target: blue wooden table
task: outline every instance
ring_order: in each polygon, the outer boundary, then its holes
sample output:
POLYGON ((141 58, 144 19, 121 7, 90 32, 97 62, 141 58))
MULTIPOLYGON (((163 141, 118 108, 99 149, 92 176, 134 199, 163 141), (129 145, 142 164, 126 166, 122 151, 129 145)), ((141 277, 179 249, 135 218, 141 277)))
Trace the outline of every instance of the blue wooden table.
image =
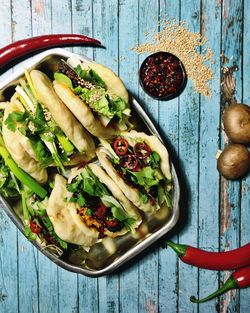
MULTIPOLYGON (((110 67, 122 77, 130 92, 137 96, 160 130, 165 135, 171 154, 177 165, 181 184, 181 216, 180 223, 168 237, 175 241, 183 242, 214 251, 237 248, 250 240, 250 177, 232 183, 220 177, 216 169, 216 161, 215 156, 218 149, 224 146, 225 136, 221 131, 220 118, 223 106, 220 93, 221 82, 222 52, 228 57, 228 67, 236 63, 238 70, 235 74, 237 88, 235 96, 238 102, 250 104, 250 1, 246 0, 123 0, 0 0, 0 45, 3 46, 14 40, 46 33, 65 33, 70 32, 86 34, 101 40, 107 49, 73 48, 74 52, 84 54, 110 67), (130 48, 145 41, 145 31, 158 27, 158 15, 187 21, 191 31, 205 33, 214 52, 215 61, 213 68, 215 75, 211 84, 213 95, 208 99, 194 93, 192 82, 188 82, 185 90, 179 98, 166 102, 158 102, 145 95, 138 83, 138 66, 145 56, 138 57, 130 48)), ((17 230, 1 209, 0 212, 0 313, 28 313, 32 312, 49 313, 64 313, 79 312, 83 313, 108 312, 147 313, 162 312, 239 312, 246 313, 250 312, 250 289, 230 292, 220 298, 199 306, 192 304, 189 300, 190 295, 204 296, 215 290, 228 276, 228 272, 212 272, 193 268, 178 261, 174 253, 161 247, 160 241, 123 269, 112 275, 95 279, 74 274, 57 267, 34 248, 17 230)), ((10 74, 11 70, 0 78, 2 79, 10 74)))

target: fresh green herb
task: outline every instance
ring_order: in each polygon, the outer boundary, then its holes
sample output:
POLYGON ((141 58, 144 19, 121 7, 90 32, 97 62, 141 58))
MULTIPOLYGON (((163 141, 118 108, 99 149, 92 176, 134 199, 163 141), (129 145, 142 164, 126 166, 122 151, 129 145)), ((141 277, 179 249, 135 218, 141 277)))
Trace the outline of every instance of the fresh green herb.
POLYGON ((66 203, 67 201, 72 203, 76 203, 77 202, 77 198, 75 196, 71 196, 73 197, 70 197, 68 200, 66 196, 64 200, 66 203))
POLYGON ((106 89, 106 85, 104 81, 102 79, 95 71, 91 69, 89 72, 90 78, 91 76, 91 81, 96 85, 102 88, 106 89))
POLYGON ((172 201, 172 196, 169 192, 165 191, 164 194, 164 198, 167 204, 168 208, 172 208, 172 204, 173 206, 172 201))
POLYGON ((91 209, 88 208, 85 213, 86 215, 91 216, 92 213, 91 209))
POLYGON ((149 197, 144 193, 141 192, 139 193, 140 199, 144 205, 145 204, 148 203, 149 199, 149 197))
POLYGON ((8 198, 15 197, 19 196, 20 191, 18 183, 15 178, 12 174, 9 169, 4 163, 4 162, 0 155, 0 192, 4 197, 8 198))
POLYGON ((43 167, 48 167, 53 161, 53 159, 46 148, 44 144, 41 140, 38 139, 41 139, 36 137, 38 136, 30 136, 30 142, 33 150, 38 160, 43 167))
POLYGON ((68 184, 67 185, 67 189, 68 191, 73 193, 80 192, 81 192, 81 187, 82 181, 77 177, 72 183, 68 184))
POLYGON ((118 117, 118 121, 121 122, 123 118, 123 113, 126 108, 127 108, 127 104, 122 98, 118 97, 117 97, 113 99, 109 97, 109 101, 111 109, 112 112, 118 117))
POLYGON ((98 178, 97 178, 89 167, 86 167, 84 171, 81 174, 81 176, 83 180, 83 191, 87 192, 90 195, 94 196, 101 197, 104 195, 109 195, 109 192, 103 183, 100 182, 98 178))
POLYGON ((124 226, 125 227, 129 230, 131 231, 131 227, 135 222, 136 220, 133 218, 126 218, 126 219, 122 221, 122 222, 124 226))
POLYGON ((35 118, 34 122, 38 123, 39 125, 39 126, 43 124, 44 123, 46 123, 46 121, 43 109, 42 108, 42 107, 39 102, 37 102, 36 107, 35 118))
POLYGON ((80 207, 86 206, 86 201, 82 194, 80 192, 77 196, 77 202, 80 207))
POLYGON ((120 221, 122 221, 126 219, 127 217, 126 212, 125 214, 124 210, 119 207, 113 206, 111 209, 111 211, 113 215, 113 217, 120 221))
POLYGON ((91 69, 87 70, 86 69, 82 69, 81 65, 79 65, 73 69, 75 70, 75 71, 80 77, 81 78, 93 84, 102 88, 106 89, 106 87, 105 83, 102 79, 95 71, 91 69))
POLYGON ((5 147, 2 137, 0 135, 0 155, 1 155, 3 159, 5 164, 20 182, 26 186, 36 194, 40 197, 43 198, 46 196, 47 192, 45 189, 30 176, 19 167, 17 165, 13 159, 11 157, 9 153, 5 147))
POLYGON ((150 164, 153 169, 155 169, 159 168, 159 164, 161 159, 158 153, 154 151, 153 151, 150 156, 150 164))
POLYGON ((128 171, 134 176, 134 182, 146 188, 146 189, 155 185, 158 185, 160 181, 163 177, 161 177, 160 172, 156 170, 151 168, 150 166, 147 166, 143 168, 142 167, 141 171, 137 172, 128 171))
POLYGON ((11 113, 10 113, 6 119, 4 123, 7 127, 10 130, 14 132, 15 130, 16 132, 17 122, 21 124, 27 125, 27 123, 28 113, 26 111, 22 112, 16 111, 11 113))

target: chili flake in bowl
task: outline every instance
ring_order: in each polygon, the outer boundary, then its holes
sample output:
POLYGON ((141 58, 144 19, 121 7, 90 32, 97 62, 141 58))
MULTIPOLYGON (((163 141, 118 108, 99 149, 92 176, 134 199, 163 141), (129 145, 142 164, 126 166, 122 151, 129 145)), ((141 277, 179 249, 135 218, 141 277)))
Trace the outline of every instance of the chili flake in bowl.
POLYGON ((186 81, 186 76, 184 67, 180 60, 174 55, 170 53, 166 52, 158 52, 148 56, 143 62, 140 68, 139 73, 140 83, 145 92, 149 94, 152 97, 161 100, 165 100, 173 98, 179 95, 183 89, 185 85, 186 81))

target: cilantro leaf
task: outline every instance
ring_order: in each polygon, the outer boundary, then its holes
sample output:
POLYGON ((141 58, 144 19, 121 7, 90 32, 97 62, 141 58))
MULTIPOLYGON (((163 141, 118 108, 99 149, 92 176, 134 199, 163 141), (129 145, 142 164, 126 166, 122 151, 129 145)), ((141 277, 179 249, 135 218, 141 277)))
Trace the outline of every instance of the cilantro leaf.
POLYGON ((91 69, 87 70, 88 69, 82 69, 81 65, 76 65, 78 66, 74 68, 75 72, 77 73, 79 77, 93 84, 102 88, 106 89, 106 85, 104 81, 102 79, 95 71, 91 69))
POLYGON ((16 132, 17 123, 20 123, 26 125, 27 123, 27 121, 28 115, 26 111, 24 112, 15 111, 11 113, 10 113, 6 119, 4 123, 7 127, 10 130, 14 132, 15 130, 16 132))
POLYGON ((156 170, 148 166, 143 168, 138 172, 134 172, 130 171, 130 172, 133 176, 131 177, 133 181, 142 186, 147 188, 155 185, 158 185, 160 181, 159 172, 156 170), (133 177, 134 175, 134 179, 133 177))
POLYGON ((120 207, 113 206, 112 208, 111 206, 111 211, 113 215, 113 217, 120 221, 122 221, 126 219, 127 217, 127 216, 123 209, 119 208, 120 207))
POLYGON ((12 177, 9 169, 4 163, 2 158, 1 157, 0 164, 0 192, 3 196, 7 198, 19 196, 20 195, 19 191, 19 187, 17 181, 12 177))
POLYGON ((159 168, 159 164, 161 159, 158 153, 154 151, 153 151, 150 156, 150 164, 153 169, 159 168))
POLYGON ((80 207, 86 206, 86 201, 84 197, 80 192, 77 197, 77 202, 80 207))
POLYGON ((140 199, 141 200, 143 204, 145 204, 149 201, 149 197, 144 193, 141 192, 139 193, 140 199))

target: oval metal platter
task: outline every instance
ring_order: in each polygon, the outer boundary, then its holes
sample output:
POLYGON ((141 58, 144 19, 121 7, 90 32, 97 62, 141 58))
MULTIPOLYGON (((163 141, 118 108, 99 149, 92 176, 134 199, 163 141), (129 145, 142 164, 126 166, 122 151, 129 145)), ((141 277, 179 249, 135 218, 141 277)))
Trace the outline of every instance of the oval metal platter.
MULTIPOLYGON (((81 248, 77 249, 69 254, 59 256, 54 252, 44 248, 37 241, 30 241, 34 246, 51 260, 59 266, 67 270, 92 277, 96 277, 108 274, 112 272, 137 255, 172 229, 175 225, 179 217, 179 204, 180 192, 178 178, 173 164, 170 160, 173 180, 173 208, 168 212, 160 212, 160 210, 152 217, 147 218, 139 228, 134 235, 128 234, 118 238, 113 239, 107 238, 96 244, 87 252, 81 248)), ((89 58, 72 53, 64 49, 57 48, 48 50, 37 55, 33 58, 25 63, 26 70, 37 69, 41 69, 49 75, 52 75, 51 67, 61 59, 66 59, 72 56, 75 56, 84 61, 85 60, 92 62, 89 58)), ((148 116, 140 105, 135 99, 131 97, 132 118, 137 130, 142 130, 147 133, 155 135, 163 142, 162 138, 148 116)), ((19 69, 0 83, 0 101, 6 101, 14 93, 14 89, 18 82, 18 79, 24 75, 24 69, 19 69)), ((1 197, 2 207, 12 221, 20 231, 24 234, 24 227, 21 214, 9 201, 1 197)))

